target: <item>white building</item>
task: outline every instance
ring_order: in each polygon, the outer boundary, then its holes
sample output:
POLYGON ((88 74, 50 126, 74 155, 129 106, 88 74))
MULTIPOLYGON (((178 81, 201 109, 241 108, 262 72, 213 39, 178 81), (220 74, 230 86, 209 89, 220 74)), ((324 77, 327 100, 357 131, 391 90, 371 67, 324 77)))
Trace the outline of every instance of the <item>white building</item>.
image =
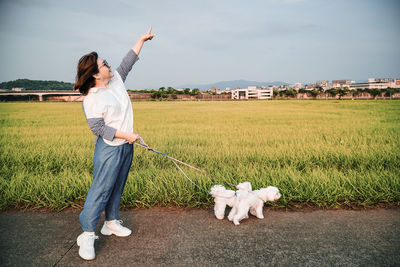
POLYGON ((346 87, 350 88, 351 84, 354 84, 355 82, 356 81, 348 80, 332 80, 332 88, 342 88, 346 87))
POLYGON ((369 78, 367 82, 358 83, 354 83, 350 85, 350 89, 374 89, 372 88, 381 89, 385 89, 389 87, 394 88, 400 88, 400 84, 397 84, 397 79, 395 80, 388 78, 381 79, 369 78))
POLYGON ((273 92, 272 88, 258 88, 255 86, 249 86, 248 88, 244 88, 242 89, 238 88, 232 91, 232 99, 271 99, 273 96, 273 92))

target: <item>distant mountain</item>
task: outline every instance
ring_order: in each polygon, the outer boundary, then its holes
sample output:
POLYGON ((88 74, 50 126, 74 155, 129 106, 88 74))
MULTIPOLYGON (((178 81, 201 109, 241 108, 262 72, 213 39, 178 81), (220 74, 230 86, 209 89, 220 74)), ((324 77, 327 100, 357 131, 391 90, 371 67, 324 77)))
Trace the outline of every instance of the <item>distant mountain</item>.
POLYGON ((289 84, 281 81, 265 82, 252 81, 244 80, 234 80, 232 81, 222 81, 210 84, 187 84, 174 87, 175 88, 179 89, 184 88, 197 88, 201 90, 209 90, 214 86, 218 89, 224 89, 228 87, 232 89, 237 88, 246 88, 249 86, 259 86, 257 87, 273 85, 278 86, 282 85, 286 85, 289 84))
POLYGON ((73 84, 71 83, 59 81, 49 81, 37 80, 21 79, 17 79, 17 80, 5 82, 0 83, 0 89, 25 88, 23 89, 28 90, 72 90, 73 88, 73 84))

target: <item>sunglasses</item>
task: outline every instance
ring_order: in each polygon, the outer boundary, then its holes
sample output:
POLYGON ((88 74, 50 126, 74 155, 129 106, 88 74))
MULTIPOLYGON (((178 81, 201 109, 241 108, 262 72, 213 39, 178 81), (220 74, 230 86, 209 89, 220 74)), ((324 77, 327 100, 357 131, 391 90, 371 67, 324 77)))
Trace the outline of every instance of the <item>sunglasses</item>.
POLYGON ((105 60, 103 60, 103 64, 102 67, 101 65, 99 69, 104 66, 108 67, 106 68, 111 68, 111 67, 107 61, 105 60))

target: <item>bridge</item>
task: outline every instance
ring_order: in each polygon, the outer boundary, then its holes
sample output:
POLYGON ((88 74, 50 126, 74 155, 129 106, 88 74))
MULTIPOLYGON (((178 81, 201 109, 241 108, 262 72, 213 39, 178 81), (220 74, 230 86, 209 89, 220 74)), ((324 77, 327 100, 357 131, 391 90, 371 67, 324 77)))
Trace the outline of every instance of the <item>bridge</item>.
POLYGON ((70 96, 67 101, 82 101, 84 97, 84 96, 79 93, 80 92, 70 91, 44 91, 36 90, 18 91, 14 91, 8 90, 6 91, 0 91, 0 96, 4 96, 9 95, 14 96, 35 95, 39 97, 39 101, 43 101, 43 96, 49 95, 54 96, 70 96))

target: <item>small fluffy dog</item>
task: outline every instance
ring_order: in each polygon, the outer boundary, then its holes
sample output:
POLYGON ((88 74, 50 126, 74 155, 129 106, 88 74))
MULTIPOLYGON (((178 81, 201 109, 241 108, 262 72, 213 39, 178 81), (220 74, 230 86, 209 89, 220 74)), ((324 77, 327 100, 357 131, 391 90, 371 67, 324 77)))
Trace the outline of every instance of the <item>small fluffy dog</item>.
POLYGON ((241 220, 248 217, 248 212, 260 219, 264 219, 263 212, 263 206, 264 202, 269 201, 274 201, 278 200, 281 196, 278 188, 271 186, 250 192, 240 192, 240 194, 237 194, 236 200, 228 217, 231 222, 233 220, 234 225, 239 225, 241 220))
MULTIPOLYGON (((232 207, 235 205, 237 192, 233 190, 227 190, 224 186, 220 185, 216 185, 211 188, 211 194, 214 198, 215 205, 214 206, 214 213, 217 219, 221 219, 220 220, 224 218, 226 206, 232 207)), ((240 190, 247 192, 252 190, 251 183, 249 182, 244 182, 237 185, 237 188, 240 188, 240 190)))

